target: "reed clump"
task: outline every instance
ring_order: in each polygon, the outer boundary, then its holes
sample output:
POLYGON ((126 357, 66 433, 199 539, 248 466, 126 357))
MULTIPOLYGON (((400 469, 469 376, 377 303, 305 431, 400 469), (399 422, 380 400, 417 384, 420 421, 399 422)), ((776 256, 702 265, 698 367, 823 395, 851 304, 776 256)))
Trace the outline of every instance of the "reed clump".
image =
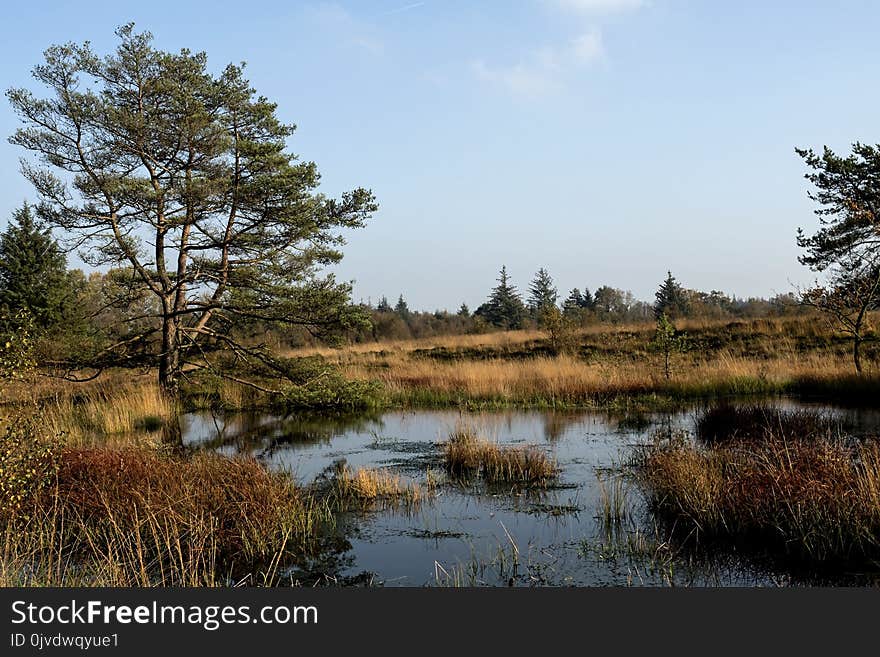
POLYGON ((378 504, 396 505, 400 503, 415 505, 425 500, 430 495, 430 488, 385 469, 373 468, 361 468, 353 469, 344 464, 338 470, 333 480, 333 491, 337 500, 345 507, 353 503, 367 506, 378 504))
POLYGON ((679 528, 698 537, 724 540, 768 553, 813 563, 861 561, 880 557, 880 446, 874 441, 791 440, 771 435, 762 440, 745 443, 734 441, 704 446, 683 439, 659 440, 643 449, 636 460, 638 477, 647 491, 652 510, 679 528))
POLYGON ((139 440, 152 434, 159 436, 163 427, 174 421, 179 413, 178 405, 161 392, 156 384, 141 383, 136 385, 107 385, 93 386, 76 396, 68 396, 44 403, 42 409, 42 421, 51 432, 64 436, 69 444, 82 446, 97 443, 106 444, 106 438, 120 439, 133 437, 139 440))
POLYGON ((455 476, 480 476, 489 483, 516 483, 534 485, 546 485, 558 476, 558 468, 542 449, 532 446, 512 446, 502 445, 484 438, 471 428, 462 428, 453 432, 443 446, 444 463, 448 472, 455 476))
POLYGON ((274 583, 283 569, 317 550, 321 529, 331 522, 330 512, 284 475, 271 472, 253 459, 205 454, 176 456, 149 449, 76 448, 62 448, 55 483, 31 498, 27 513, 0 518, 5 538, 0 573, 0 583, 7 585, 205 586, 229 584, 247 575, 253 582, 274 583))

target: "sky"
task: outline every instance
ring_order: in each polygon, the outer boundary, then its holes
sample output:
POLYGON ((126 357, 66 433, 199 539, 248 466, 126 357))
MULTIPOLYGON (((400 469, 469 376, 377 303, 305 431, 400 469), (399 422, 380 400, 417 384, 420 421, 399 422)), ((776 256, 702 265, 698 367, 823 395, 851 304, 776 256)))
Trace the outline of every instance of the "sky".
MULTIPOLYGON (((340 280, 354 280, 354 300, 406 297, 410 307, 429 310, 482 303, 504 263, 522 291, 540 266, 549 270, 564 297, 568 289, 612 285, 649 300, 669 269, 684 286, 750 297, 789 292, 815 276, 797 262, 796 229, 818 227, 797 146, 846 152, 854 141, 880 143, 878 65, 880 61, 880 4, 872 1, 556 0, 400 0, 305 2, 272 0, 126 3, 81 1, 12 3, 4 8, 4 38, 0 43, 0 77, 4 88, 24 86, 39 92, 29 75, 49 44, 89 40, 99 53, 115 47, 114 28, 129 21, 154 34, 158 48, 205 50, 212 70, 241 60, 255 89, 277 103, 280 119, 298 125, 289 147, 303 159, 316 162, 322 175, 321 192, 335 196, 355 187, 372 188, 381 207, 366 228, 348 233, 344 261, 333 269, 340 280)), ((0 227, 22 200, 35 198, 18 171, 21 150, 0 141, 0 227)), ((0 135, 9 136, 19 124, 4 98, 0 104, 0 135)))

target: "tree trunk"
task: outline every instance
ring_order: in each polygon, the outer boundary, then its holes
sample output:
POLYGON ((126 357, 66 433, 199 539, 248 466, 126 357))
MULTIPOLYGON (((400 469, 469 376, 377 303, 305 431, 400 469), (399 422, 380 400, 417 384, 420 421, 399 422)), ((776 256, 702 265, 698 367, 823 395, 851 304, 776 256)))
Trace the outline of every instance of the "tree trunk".
POLYGON ((853 357, 855 368, 859 376, 862 374, 861 353, 861 344, 862 340, 860 336, 856 335, 854 338, 853 351, 853 357))
POLYGON ((162 431, 162 442, 164 446, 169 448, 175 452, 181 452, 183 449, 182 430, 179 413, 175 412, 173 416, 168 419, 163 426, 162 431))
POLYGON ((162 348, 159 361, 159 385, 163 392, 172 399, 177 399, 179 391, 180 367, 180 358, 177 321, 175 317, 163 317, 162 348))

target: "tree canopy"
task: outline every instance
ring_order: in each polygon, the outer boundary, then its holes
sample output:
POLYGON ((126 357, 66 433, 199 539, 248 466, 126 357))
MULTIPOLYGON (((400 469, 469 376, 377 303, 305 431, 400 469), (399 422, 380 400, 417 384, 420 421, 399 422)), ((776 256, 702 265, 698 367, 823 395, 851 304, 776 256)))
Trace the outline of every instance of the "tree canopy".
POLYGON ((87 43, 50 46, 44 62, 33 69, 34 78, 50 93, 42 98, 25 89, 10 89, 6 95, 24 125, 9 140, 36 157, 23 163, 22 170, 39 195, 38 216, 67 234, 69 248, 79 247, 86 263, 128 271, 127 295, 146 294, 155 302, 144 310, 150 320, 141 337, 150 339, 162 387, 174 395, 185 363, 197 368, 211 367, 210 346, 223 346, 244 358, 261 357, 258 350, 233 343, 228 328, 236 319, 297 324, 321 335, 359 319, 350 303, 350 286, 321 275, 321 268, 342 259, 340 229, 362 227, 377 207, 372 193, 360 187, 333 200, 318 192, 319 176, 316 165, 287 152, 287 141, 296 128, 278 120, 275 104, 257 94, 243 75, 243 66, 229 65, 218 74, 209 71, 206 54, 184 50, 174 53, 155 49, 150 33, 136 33, 131 24, 119 29, 117 50, 101 57, 87 43))
POLYGON ((820 228, 810 235, 798 228, 797 243, 805 251, 799 258, 800 262, 815 271, 824 273, 826 280, 802 291, 801 298, 804 303, 823 310, 841 330, 850 335, 853 341, 853 360, 856 371, 862 373, 861 346, 870 331, 869 312, 880 307, 880 190, 880 147, 855 143, 849 156, 841 157, 826 146, 820 156, 810 149, 796 149, 810 170, 804 177, 814 186, 807 194, 818 205, 814 212, 819 218, 820 228))

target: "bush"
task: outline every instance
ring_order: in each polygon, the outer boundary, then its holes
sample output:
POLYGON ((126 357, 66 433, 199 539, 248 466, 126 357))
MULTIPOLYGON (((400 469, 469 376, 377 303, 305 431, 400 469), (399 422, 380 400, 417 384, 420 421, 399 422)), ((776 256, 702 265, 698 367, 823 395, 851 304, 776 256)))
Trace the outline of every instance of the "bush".
POLYGON ((34 500, 54 482, 58 467, 61 442, 56 436, 51 436, 41 428, 41 416, 26 416, 22 412, 6 419, 7 424, 0 441, 0 518, 9 519, 21 516, 33 508, 34 500))

